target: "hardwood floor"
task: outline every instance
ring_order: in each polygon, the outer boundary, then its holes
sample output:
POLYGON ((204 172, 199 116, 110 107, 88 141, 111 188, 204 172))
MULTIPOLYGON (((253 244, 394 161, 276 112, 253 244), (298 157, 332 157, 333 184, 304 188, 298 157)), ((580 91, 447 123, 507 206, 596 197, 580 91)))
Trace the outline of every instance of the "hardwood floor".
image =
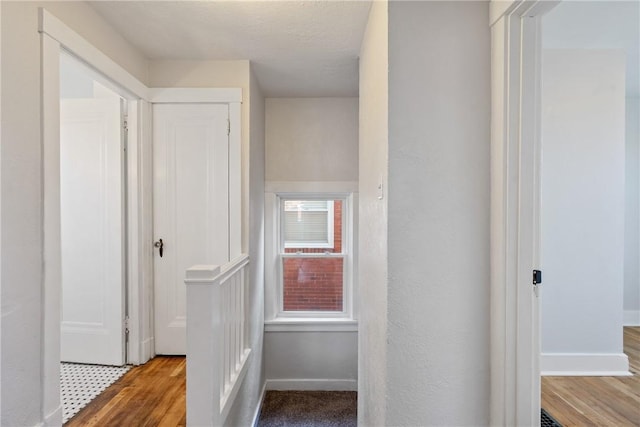
MULTIPOLYGON (((173 427, 186 425, 186 362, 184 357, 157 357, 146 364, 132 369, 64 425, 69 427, 88 426, 156 426, 173 427)), ((630 367, 633 377, 542 377, 542 405, 563 427, 578 426, 640 426, 640 327, 628 328, 624 332, 624 349, 630 360, 630 367)))
POLYGON ((86 426, 129 426, 133 427, 154 426, 174 427, 186 425, 186 361, 184 357, 156 357, 145 365, 134 367, 64 425, 69 427, 86 426))
POLYGON ((629 356, 630 370, 634 375, 630 377, 542 377, 542 407, 564 427, 575 426, 640 426, 640 327, 624 327, 624 352, 629 356))

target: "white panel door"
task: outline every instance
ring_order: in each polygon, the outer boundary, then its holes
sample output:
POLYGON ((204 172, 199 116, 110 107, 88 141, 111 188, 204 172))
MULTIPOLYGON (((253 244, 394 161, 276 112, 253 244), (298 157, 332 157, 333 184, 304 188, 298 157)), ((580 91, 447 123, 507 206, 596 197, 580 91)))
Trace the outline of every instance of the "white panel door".
POLYGON ((219 265, 229 261, 228 228, 228 106, 215 104, 153 104, 154 169, 154 233, 156 242, 163 241, 163 253, 160 257, 160 248, 155 249, 154 277, 155 283, 155 346, 157 354, 186 354, 186 290, 184 282, 186 269, 197 264, 212 264, 219 265))
POLYGON ((124 271, 123 134, 121 100, 117 98, 104 99, 66 99, 61 101, 60 164, 62 289, 61 336, 61 361, 123 366, 125 362, 124 305, 124 271))

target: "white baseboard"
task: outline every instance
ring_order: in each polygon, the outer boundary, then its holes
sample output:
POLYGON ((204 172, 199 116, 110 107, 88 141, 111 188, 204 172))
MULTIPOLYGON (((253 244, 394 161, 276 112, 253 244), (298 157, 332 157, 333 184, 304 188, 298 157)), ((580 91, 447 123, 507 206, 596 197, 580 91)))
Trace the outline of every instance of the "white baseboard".
POLYGON ((254 413, 251 425, 253 427, 257 427, 257 423, 258 423, 261 411, 261 409, 264 399, 266 392, 266 382, 265 382, 262 387, 262 388, 258 402, 254 413))
POLYGON ((63 409, 61 404, 60 406, 53 411, 45 417, 44 422, 40 425, 47 426, 61 426, 62 424, 62 418, 63 409))
POLYGON ((626 326, 640 326, 640 310, 625 310, 623 316, 623 325, 626 326))
POLYGON ((316 391, 357 391, 357 380, 347 379, 268 379, 266 382, 266 390, 293 390, 316 391))
POLYGON ((630 376, 628 357, 624 353, 614 354, 591 354, 569 353, 542 353, 540 360, 541 376, 630 376))

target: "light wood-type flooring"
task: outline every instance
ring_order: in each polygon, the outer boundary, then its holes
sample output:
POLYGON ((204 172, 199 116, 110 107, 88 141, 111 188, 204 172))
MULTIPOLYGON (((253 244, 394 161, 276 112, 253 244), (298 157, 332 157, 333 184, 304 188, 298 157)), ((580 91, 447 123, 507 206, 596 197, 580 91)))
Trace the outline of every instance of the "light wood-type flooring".
MULTIPOLYGON (((160 426, 173 427, 186 425, 185 402, 186 364, 184 357, 157 357, 146 364, 132 369, 68 422, 65 426, 75 427, 80 426, 160 426)), ((640 426, 640 327, 626 327, 624 333, 624 349, 629 358, 632 377, 543 377, 542 382, 542 406, 565 427, 574 426, 640 426)))
POLYGON ((613 426, 617 427, 628 426, 640 427, 640 327, 624 327, 624 352, 629 357, 631 377, 542 377, 542 407, 554 418, 565 427, 574 426, 613 426))
POLYGON ((173 427, 186 425, 186 361, 184 357, 157 357, 144 365, 133 368, 96 398, 69 421, 65 426, 98 426, 103 427, 110 426, 127 427, 158 426, 173 427))

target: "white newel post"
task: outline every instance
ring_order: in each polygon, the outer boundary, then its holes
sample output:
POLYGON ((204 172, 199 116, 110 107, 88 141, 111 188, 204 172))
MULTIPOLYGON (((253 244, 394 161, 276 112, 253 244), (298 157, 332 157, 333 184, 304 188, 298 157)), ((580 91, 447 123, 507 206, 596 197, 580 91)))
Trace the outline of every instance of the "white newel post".
POLYGON ((187 288, 187 398, 187 426, 218 426, 222 424, 220 411, 221 353, 219 348, 220 342, 215 342, 222 334, 222 323, 221 310, 215 306, 220 300, 221 289, 217 282, 220 274, 220 266, 195 266, 187 270, 185 281, 187 288))

